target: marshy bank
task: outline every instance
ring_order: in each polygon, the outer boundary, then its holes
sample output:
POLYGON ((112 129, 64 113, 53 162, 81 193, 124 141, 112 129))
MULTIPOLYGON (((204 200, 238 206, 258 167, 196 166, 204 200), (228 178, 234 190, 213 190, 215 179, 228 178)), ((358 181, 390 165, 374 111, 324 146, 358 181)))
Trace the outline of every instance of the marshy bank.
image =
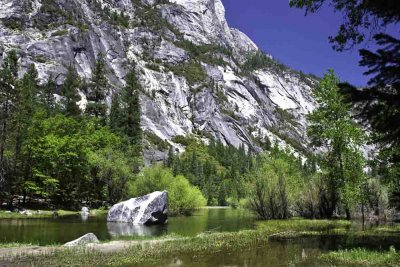
MULTIPOLYGON (((9 257, 3 257, 3 263, 18 266, 152 266, 196 266, 194 267, 227 265, 244 266, 285 266, 289 265, 302 266, 358 266, 350 262, 346 263, 342 261, 335 264, 333 251, 348 249, 351 251, 359 247, 373 251, 379 255, 390 253, 391 257, 397 257, 396 249, 400 249, 400 228, 396 225, 380 227, 374 227, 363 232, 358 222, 341 221, 292 219, 287 220, 259 222, 253 221, 254 228, 249 230, 237 230, 233 229, 229 232, 204 231, 193 236, 166 236, 152 237, 153 240, 139 240, 134 237, 125 237, 124 241, 105 242, 100 244, 83 248, 68 249, 60 248, 40 254, 9 257), (110 250, 114 246, 120 249, 110 250)), ((227 213, 233 210, 226 209, 227 213)), ((391 264, 385 266, 396 266, 391 264)), ((221 209, 211 209, 217 211, 221 209)))

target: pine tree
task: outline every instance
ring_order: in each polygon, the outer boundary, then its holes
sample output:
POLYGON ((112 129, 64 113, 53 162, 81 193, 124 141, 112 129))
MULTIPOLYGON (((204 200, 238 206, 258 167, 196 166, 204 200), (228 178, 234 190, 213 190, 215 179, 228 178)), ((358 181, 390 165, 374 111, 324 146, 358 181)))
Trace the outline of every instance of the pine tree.
POLYGON ((121 127, 123 132, 129 139, 130 143, 134 148, 135 152, 134 153, 135 155, 140 156, 142 148, 142 140, 141 117, 141 112, 140 101, 139 97, 141 88, 139 83, 134 68, 128 74, 126 80, 126 86, 123 88, 121 96, 122 112, 123 115, 124 113, 124 117, 121 121, 121 127))
POLYGON ((13 104, 16 99, 16 92, 15 88, 18 74, 18 58, 16 53, 13 49, 12 51, 8 53, 4 60, 3 65, 1 70, 0 68, 0 108, 1 106, 0 115, 0 193, 0 197, 5 190, 7 182, 6 176, 8 172, 8 161, 5 157, 5 152, 9 139, 9 135, 11 124, 11 118, 13 110, 12 102, 13 104))
POLYGON ((29 168, 30 160, 24 160, 22 151, 23 145, 28 136, 28 130, 31 124, 33 116, 38 105, 38 74, 34 64, 30 65, 28 70, 21 80, 17 83, 17 96, 15 104, 15 111, 12 118, 13 128, 14 155, 13 164, 13 172, 12 170, 14 191, 17 191, 21 189, 21 184, 25 179, 29 179, 28 175, 30 174, 29 168))
POLYGON ((47 116, 49 116, 53 113, 56 108, 56 100, 54 95, 56 91, 56 86, 55 82, 52 77, 53 76, 50 76, 47 82, 47 83, 42 86, 39 87, 39 101, 42 107, 46 110, 47 116))
POLYGON ((86 110, 86 114, 93 116, 99 119, 105 123, 106 119, 107 108, 106 101, 106 93, 109 87, 108 82, 106 76, 106 71, 105 67, 106 67, 103 55, 99 53, 89 86, 90 91, 87 97, 88 103, 86 110))
POLYGON ((79 80, 75 70, 71 67, 68 70, 66 77, 62 86, 62 91, 63 101, 62 99, 64 113, 68 116, 78 116, 82 113, 77 103, 82 99, 78 93, 79 81, 79 80))
POLYGON ((112 100, 110 114, 109 125, 113 132, 118 133, 122 133, 121 126, 122 128, 123 121, 122 123, 123 116, 121 106, 121 102, 120 97, 118 93, 114 93, 112 100))

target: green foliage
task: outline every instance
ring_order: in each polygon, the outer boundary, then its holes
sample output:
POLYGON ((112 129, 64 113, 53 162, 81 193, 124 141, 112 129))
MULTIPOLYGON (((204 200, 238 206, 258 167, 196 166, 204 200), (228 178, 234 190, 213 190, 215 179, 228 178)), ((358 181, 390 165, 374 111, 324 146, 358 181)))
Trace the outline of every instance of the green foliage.
POLYGON ((19 19, 9 18, 11 19, 2 19, 3 25, 8 28, 13 30, 17 30, 22 31, 24 26, 22 21, 19 19))
POLYGON ((299 123, 298 123, 296 118, 293 114, 286 110, 281 108, 277 107, 276 111, 279 115, 281 119, 285 122, 290 124, 296 127, 297 126, 299 126, 299 123))
POLYGON ((285 132, 285 127, 284 129, 280 129, 272 127, 268 130, 274 134, 293 148, 297 151, 301 153, 306 156, 310 157, 311 155, 309 149, 305 148, 303 144, 298 140, 291 137, 286 133, 285 132))
POLYGON ((61 36, 65 36, 69 34, 69 31, 66 29, 60 29, 62 30, 58 30, 52 33, 51 36, 54 37, 61 36))
POLYGON ((106 66, 103 55, 99 53, 96 63, 89 86, 89 92, 87 96, 88 103, 86 109, 86 114, 94 117, 101 120, 105 124, 106 118, 107 106, 105 102, 107 92, 109 88, 108 81, 106 77, 106 66))
POLYGON ((207 75, 204 70, 200 63, 194 61, 190 61, 190 62, 182 64, 176 65, 168 65, 166 66, 167 70, 171 71, 178 76, 182 76, 183 77, 188 81, 189 85, 194 85, 198 83, 204 82, 207 78, 207 75))
POLYGON ((43 114, 37 113, 29 130, 28 145, 25 152, 31 156, 31 163, 33 174, 30 184, 38 187, 41 191, 36 192, 32 195, 41 195, 63 205, 74 205, 84 200, 97 207, 105 200, 118 201, 124 196, 124 185, 132 178, 130 163, 126 158, 121 149, 123 142, 120 138, 113 134, 106 128, 98 128, 94 120, 78 120, 60 114, 46 119, 43 114))
POLYGON ((395 247, 391 247, 389 251, 379 251, 381 252, 374 251, 370 251, 363 248, 359 248, 348 250, 341 250, 324 254, 320 256, 320 262, 334 266, 390 266, 394 267, 397 266, 400 259, 400 253, 396 251, 395 247))
POLYGON ((186 147, 193 143, 196 143, 197 141, 195 137, 188 135, 190 136, 186 136, 179 135, 172 137, 171 141, 175 143, 180 144, 186 147))
POLYGON ((282 72, 288 69, 286 66, 278 62, 267 55, 263 52, 262 51, 258 51, 254 53, 249 53, 245 62, 242 66, 243 71, 250 73, 251 72, 255 70, 263 69, 267 68, 268 69, 278 70, 276 71, 282 72))
POLYGON ((364 177, 363 171, 364 163, 364 159, 360 151, 360 146, 363 141, 363 133, 361 129, 351 118, 349 106, 344 103, 343 98, 339 91, 338 85, 339 81, 332 70, 320 81, 319 86, 313 90, 313 95, 319 107, 309 115, 309 125, 308 132, 314 146, 326 148, 326 152, 322 154, 319 163, 325 174, 326 184, 325 197, 326 201, 323 204, 323 209, 328 217, 332 216, 333 211, 337 206, 340 200, 345 205, 348 213, 348 208, 358 201, 360 196, 360 184, 362 184, 364 177))
POLYGON ((187 137, 177 136, 172 141, 185 145, 187 150, 181 155, 175 155, 174 151, 170 149, 169 158, 166 165, 172 169, 175 175, 183 174, 191 183, 200 188, 207 200, 209 205, 226 205, 228 198, 233 202, 237 202, 246 195, 242 188, 244 184, 243 176, 252 168, 253 158, 251 153, 245 151, 244 145, 237 149, 231 146, 224 146, 220 141, 210 140, 210 144, 206 145, 189 136, 187 137))
POLYGON ((190 184, 188 180, 183 175, 174 176, 170 170, 157 165, 152 167, 144 169, 142 173, 138 175, 135 181, 131 183, 130 194, 134 196, 140 196, 157 191, 167 190, 169 195, 169 212, 172 214, 179 214, 190 215, 194 210, 206 205, 206 201, 200 190, 190 184))
POLYGON ((249 187, 249 200, 250 208, 258 215, 260 219, 286 219, 291 217, 289 207, 293 206, 301 195, 304 188, 304 183, 297 159, 293 156, 275 148, 269 155, 261 155, 258 159, 257 163, 258 165, 256 169, 248 174, 249 187))
POLYGON ((190 41, 186 40, 183 40, 175 43, 175 45, 185 50, 189 54, 190 58, 199 61, 209 64, 214 65, 220 66, 224 66, 227 64, 220 55, 224 55, 230 57, 232 56, 232 49, 221 45, 207 44, 201 45, 197 45, 190 41))
POLYGON ((142 151, 142 139, 141 118, 140 93, 142 90, 140 83, 138 81, 134 68, 127 74, 126 83, 119 96, 114 95, 113 100, 111 114, 112 115, 110 123, 114 131, 126 136, 132 148, 132 152, 134 156, 140 156, 142 151))
POLYGON ((159 9, 154 6, 150 5, 144 5, 141 3, 134 3, 138 8, 135 13, 136 17, 138 18, 138 22, 134 26, 142 27, 146 27, 151 31, 156 34, 165 35, 166 32, 169 31, 176 35, 177 37, 181 37, 182 33, 172 25, 164 18, 162 16, 159 9))
POLYGON ((14 176, 12 179, 6 176, 10 171, 10 165, 8 162, 11 156, 6 154, 13 154, 8 152, 12 143, 13 138, 11 134, 14 132, 12 127, 13 123, 12 120, 15 110, 15 106, 11 103, 15 103, 17 98, 17 90, 15 90, 18 76, 18 59, 16 51, 13 50, 8 53, 4 59, 2 67, 0 70, 0 132, 0 162, 1 166, 0 171, 0 198, 7 192, 9 192, 16 180, 14 176))
POLYGON ((154 71, 159 72, 160 72, 160 66, 158 64, 154 63, 147 63, 146 65, 146 69, 147 68, 154 71))
POLYGON ((169 149, 170 147, 169 143, 166 141, 162 139, 155 134, 151 132, 147 131, 146 133, 145 131, 145 137, 151 144, 155 145, 158 150, 165 151, 169 149))
POLYGON ((78 89, 80 85, 80 80, 75 70, 71 67, 70 67, 67 74, 61 89, 61 94, 63 98, 61 102, 63 107, 62 108, 64 112, 67 116, 77 116, 81 114, 81 111, 77 103, 77 102, 81 100, 81 98, 79 94, 78 93, 78 89))
MULTIPOLYGON (((66 78, 61 88, 61 102, 57 102, 54 95, 57 91, 55 83, 51 77, 46 83, 39 85, 37 72, 34 65, 30 66, 22 78, 18 80, 18 58, 16 52, 12 51, 4 60, 3 65, 0 69, 1 131, 0 145, 1 164, 0 173, 1 201, 5 198, 12 206, 16 196, 23 197, 22 206, 37 199, 44 199, 47 206, 63 206, 76 208, 84 202, 93 207, 102 206, 106 203, 114 203, 126 197, 126 185, 133 177, 134 173, 142 164, 140 158, 137 154, 137 147, 134 147, 129 136, 123 132, 112 133, 111 129, 99 123, 99 119, 82 115, 77 103, 80 99, 77 89, 82 89, 83 85, 74 69, 69 68, 66 78)), ((95 70, 91 85, 100 94, 95 94, 93 99, 99 102, 103 101, 101 90, 107 82, 104 76, 104 66, 100 61, 95 70)), ((137 96, 136 105, 140 108, 137 96)))

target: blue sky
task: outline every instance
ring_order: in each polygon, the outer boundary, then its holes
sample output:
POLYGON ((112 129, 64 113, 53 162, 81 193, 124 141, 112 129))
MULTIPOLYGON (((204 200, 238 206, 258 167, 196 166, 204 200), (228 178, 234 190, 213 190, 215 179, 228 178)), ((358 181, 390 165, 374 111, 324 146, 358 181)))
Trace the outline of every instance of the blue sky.
MULTIPOLYGON (((225 4, 227 20, 231 27, 237 28, 248 35, 263 51, 272 55, 281 62, 295 69, 300 70, 306 73, 311 73, 321 76, 330 68, 333 68, 340 77, 342 81, 347 81, 358 86, 366 85, 368 78, 363 75, 365 68, 358 67, 359 56, 358 51, 359 47, 353 50, 339 53, 333 50, 328 40, 328 36, 335 35, 341 20, 341 15, 326 7, 316 14, 311 14, 305 17, 303 10, 289 8, 288 0, 248 0, 244 1, 236 0, 221 0, 225 4)), ((371 48, 371 44, 362 46, 371 48)))

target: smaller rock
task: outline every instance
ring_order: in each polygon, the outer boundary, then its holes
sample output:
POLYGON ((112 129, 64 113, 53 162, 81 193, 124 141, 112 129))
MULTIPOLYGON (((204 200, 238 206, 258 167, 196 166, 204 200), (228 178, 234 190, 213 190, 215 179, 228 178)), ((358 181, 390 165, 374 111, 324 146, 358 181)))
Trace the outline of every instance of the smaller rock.
POLYGON ((6 213, 12 213, 12 212, 8 210, 6 211, 4 212, 6 213))
POLYGON ((97 237, 93 233, 89 233, 75 240, 69 242, 65 244, 63 245, 67 247, 81 246, 92 243, 99 243, 99 241, 97 237))
POLYGON ((22 210, 24 211, 20 211, 21 216, 22 215, 30 216, 33 214, 31 212, 27 210, 22 210))

